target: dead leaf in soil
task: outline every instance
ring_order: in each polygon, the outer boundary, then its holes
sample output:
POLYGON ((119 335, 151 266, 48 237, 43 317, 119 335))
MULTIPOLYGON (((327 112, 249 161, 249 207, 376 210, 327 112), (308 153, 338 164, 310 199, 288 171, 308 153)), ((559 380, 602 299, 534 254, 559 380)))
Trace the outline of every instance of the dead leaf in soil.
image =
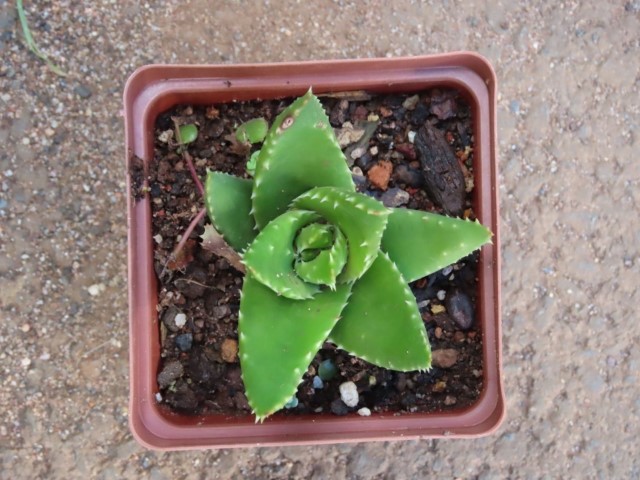
POLYGON ((167 268, 173 271, 178 270, 184 269, 194 259, 193 254, 193 250, 196 244, 195 240, 189 239, 185 244, 183 248, 167 263, 167 268))
POLYGON ((228 150, 232 153, 241 156, 247 156, 251 149, 251 144, 247 142, 239 142, 237 139, 235 134, 227 134, 224 138, 229 144, 228 150))
POLYGON ((211 252, 218 256, 225 258, 233 268, 244 274, 245 272, 245 268, 241 260, 241 256, 227 244, 223 238, 215 229, 212 225, 206 225, 204 232, 201 236, 202 242, 201 246, 203 249, 211 252))

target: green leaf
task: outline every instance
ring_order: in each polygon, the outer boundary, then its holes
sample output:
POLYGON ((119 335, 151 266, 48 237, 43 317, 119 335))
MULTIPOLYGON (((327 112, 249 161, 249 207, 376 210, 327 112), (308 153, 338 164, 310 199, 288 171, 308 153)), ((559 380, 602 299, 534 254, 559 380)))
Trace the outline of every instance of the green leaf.
POLYGON ((429 369, 431 364, 431 353, 425 328, 414 297, 400 272, 386 254, 380 252, 374 263, 359 281, 353 285, 352 295, 342 314, 341 319, 330 334, 330 340, 339 347, 369 362, 382 367, 402 371, 429 369))
POLYGON ((219 172, 208 171, 205 187, 205 204, 212 223, 228 244, 238 252, 242 252, 253 240, 257 234, 254 220, 250 212, 251 208, 251 202, 250 198, 252 186, 252 181, 219 172))
MULTIPOLYGON (((334 229, 334 235, 333 244, 328 248, 321 250, 313 258, 307 259, 302 256, 296 260, 294 269, 301 278, 306 281, 315 284, 328 286, 332 289, 335 289, 336 282, 338 275, 346 264, 348 255, 348 248, 346 239, 340 230, 334 229)), ((309 252, 309 250, 303 250, 301 253, 309 252)), ((316 247, 312 251, 318 251, 316 247)), ((318 225, 313 223, 311 226, 318 225)))
POLYGON ((292 300, 279 296, 248 274, 244 281, 239 318, 239 347, 242 375, 248 401, 259 421, 283 407, 294 394, 308 366, 337 321, 349 295, 350 285, 339 286, 336 291, 328 290, 320 293, 312 300, 292 300))
POLYGON ((337 142, 327 117, 318 99, 310 92, 296 100, 277 117, 269 132, 258 157, 252 199, 256 222, 259 228, 263 228, 267 223, 285 211, 292 200, 315 186, 332 186, 354 191, 355 187, 344 157, 337 142))
POLYGON ((260 233, 244 253, 245 266, 255 279, 267 286, 277 294, 292 299, 306 299, 310 298, 319 291, 319 287, 305 282, 299 278, 293 268, 295 259, 294 240, 299 230, 303 227, 320 218, 316 213, 302 210, 292 210, 280 216, 268 224, 260 233))
POLYGON ((198 135, 198 130, 196 125, 192 124, 185 125, 181 125, 179 128, 179 132, 181 141, 184 145, 191 143, 195 141, 198 135))
POLYGON ((239 126, 236 131, 236 138, 238 141, 243 143, 248 142, 252 144, 258 143, 264 140, 268 130, 268 122, 263 118, 257 118, 248 121, 239 126))
POLYGON ((314 223, 302 228, 295 241, 297 251, 301 252, 308 249, 322 249, 330 247, 333 243, 335 235, 335 227, 324 224, 314 223))
POLYGON ((390 211, 378 201, 366 195, 330 187, 317 187, 295 199, 292 204, 293 208, 315 211, 330 223, 340 229, 347 239, 349 250, 347 263, 342 273, 338 278, 338 283, 351 282, 361 277, 377 256, 381 240, 390 211))
POLYGON ((480 223, 420 211, 405 209, 390 209, 392 213, 389 217, 387 226, 382 239, 382 250, 386 252, 402 273, 406 281, 411 282, 441 269, 461 259, 490 241, 492 233, 480 223))

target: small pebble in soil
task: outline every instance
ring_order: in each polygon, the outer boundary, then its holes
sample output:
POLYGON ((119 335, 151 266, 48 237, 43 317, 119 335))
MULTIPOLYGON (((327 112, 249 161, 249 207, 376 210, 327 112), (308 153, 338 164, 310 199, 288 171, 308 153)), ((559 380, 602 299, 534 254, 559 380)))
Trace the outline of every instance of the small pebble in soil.
POLYGON ((355 160, 361 157, 365 154, 367 150, 366 147, 357 147, 351 151, 350 155, 349 155, 351 159, 355 160))
POLYGON ((355 166, 352 170, 352 178, 355 185, 358 190, 366 188, 366 184, 367 182, 366 177, 365 177, 361 168, 357 166, 355 166))
POLYGON ((178 349, 184 352, 188 351, 191 349, 193 341, 193 335, 190 333, 187 333, 179 335, 175 338, 175 343, 178 349))
POLYGON ((419 102, 416 107, 411 113, 410 117, 410 121, 415 125, 419 126, 423 125, 426 121, 429 115, 429 108, 424 102, 419 102))
POLYGON ((158 135, 158 139, 160 142, 167 143, 172 139, 174 134, 173 130, 169 129, 162 132, 158 135))
POLYGON ((424 309, 430 304, 430 300, 424 300, 417 303, 419 310, 423 310, 424 309))
POLYGON ((337 368, 331 359, 326 359, 319 364, 318 370, 318 374, 320 378, 324 381, 329 381, 335 376, 337 372, 337 368))
POLYGON ((346 122, 341 126, 343 127, 335 132, 339 144, 341 148, 343 148, 349 145, 358 141, 364 135, 365 131, 364 129, 359 127, 355 127, 351 122, 346 122))
POLYGON ((373 162, 373 159, 370 153, 366 153, 356 160, 355 164, 361 168, 361 169, 368 170, 371 166, 373 162))
POLYGON ((458 352, 453 349, 440 349, 432 351, 432 362, 433 366, 440 368, 450 368, 456 364, 458 357, 458 352))
POLYGON ((166 328, 172 332, 176 332, 179 331, 179 327, 177 327, 175 323, 175 316, 181 312, 174 306, 170 306, 170 307, 166 309, 163 313, 161 319, 166 328))
POLYGON ((175 360, 167 363, 157 377, 157 381, 160 388, 166 388, 177 379, 183 375, 184 370, 182 365, 179 361, 175 360))
POLYGON ((453 340, 456 343, 461 343, 465 341, 466 339, 466 335, 461 331, 457 331, 454 333, 453 340))
POLYGON ((235 339, 228 338, 223 341, 221 348, 221 355, 223 360, 228 363, 233 363, 237 361, 238 343, 235 339))
POLYGON ((448 395, 445 397, 444 404, 448 406, 453 405, 454 405, 458 402, 457 401, 456 397, 448 395))
POLYGON ((297 396, 294 395, 284 406, 285 409, 291 409, 295 408, 299 405, 299 401, 297 397, 297 396))
POLYGON ((227 305, 223 305, 221 306, 217 306, 213 307, 212 311, 212 315, 215 320, 219 320, 224 318, 231 314, 230 307, 227 305))
POLYGON ((445 277, 446 277, 451 274, 452 270, 453 272, 453 267, 454 266, 450 265, 441 270, 441 274, 445 277))
POLYGON ((181 328, 185 326, 186 324, 186 315, 183 313, 179 313, 175 315, 174 320, 176 327, 181 328))
POLYGON ((414 131, 409 131, 407 135, 407 138, 410 143, 414 143, 415 138, 416 134, 416 132, 414 131))
POLYGON ((410 110, 414 110, 416 107, 419 101, 419 95, 416 94, 405 99, 402 105, 405 109, 410 110))
POLYGON ((371 415, 371 412, 369 408, 365 407, 361 408, 356 412, 361 416, 366 417, 368 417, 371 415))
POLYGON ((404 205, 409 201, 410 197, 409 193, 405 191, 398 188, 391 188, 384 193, 381 197, 382 202, 385 206, 390 208, 397 207, 404 205))
POLYGON ((313 377, 313 388, 316 389, 321 389, 324 387, 324 383, 322 379, 318 376, 317 375, 313 377))
POLYGON ((446 306, 448 312, 450 316, 461 329, 464 330, 471 328, 474 322, 473 305, 469 297, 463 292, 456 289, 447 297, 446 306))
POLYGON ((335 399, 331 404, 331 411, 333 414, 341 416, 346 415, 349 411, 348 407, 347 407, 341 399, 335 399))
POLYGON ((431 310, 432 314, 436 315, 442 313, 446 311, 446 310, 444 306, 437 304, 435 304, 431 306, 431 310))
POLYGON ((349 381, 342 383, 339 387, 340 395, 341 399, 346 405, 350 407, 356 407, 359 401, 359 395, 356 386, 354 382, 349 381))
POLYGON ((421 186, 423 182, 423 178, 421 173, 417 170, 410 167, 404 164, 400 164, 395 168, 394 173, 394 177, 397 182, 403 183, 410 187, 416 188, 421 186))
POLYGON ((382 160, 370 168, 367 175, 368 175, 369 180, 373 186, 383 191, 387 189, 391 174, 393 169, 393 165, 390 161, 382 160))
POLYGON ((158 392, 155 394, 155 398, 158 403, 162 402, 163 397, 162 396, 160 392, 158 392))
POLYGON ((437 381, 432 388, 432 391, 438 393, 443 392, 447 387, 447 383, 444 381, 437 381))
POLYGON ((444 290, 439 290, 437 293, 437 297, 439 301, 444 301, 446 297, 446 291, 444 290))

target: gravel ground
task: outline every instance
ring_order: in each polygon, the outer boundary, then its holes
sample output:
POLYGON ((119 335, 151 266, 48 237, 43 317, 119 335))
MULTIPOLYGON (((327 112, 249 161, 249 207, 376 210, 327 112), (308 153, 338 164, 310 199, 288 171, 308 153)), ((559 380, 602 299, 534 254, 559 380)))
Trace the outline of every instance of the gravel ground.
POLYGON ((639 118, 640 8, 639 0, 534 2, 291 1, 210 3, 203 0, 158 2, 66 1, 26 2, 29 20, 40 46, 71 75, 62 80, 25 49, 12 2, 0 1, 0 310, 0 478, 314 478, 639 478, 640 394, 640 327, 636 319, 640 262, 638 127, 639 118), (476 50, 492 60, 500 80, 499 121, 504 282, 504 346, 508 418, 493 437, 470 441, 431 441, 159 454, 139 448, 127 429, 127 308, 125 254, 126 242, 121 95, 126 78, 138 66, 154 62, 247 62, 423 54, 462 49, 476 50))

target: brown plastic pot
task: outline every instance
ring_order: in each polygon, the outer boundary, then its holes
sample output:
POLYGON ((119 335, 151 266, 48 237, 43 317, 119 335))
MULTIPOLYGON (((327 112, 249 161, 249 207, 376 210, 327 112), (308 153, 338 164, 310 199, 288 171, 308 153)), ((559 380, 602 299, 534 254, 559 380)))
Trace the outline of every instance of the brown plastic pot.
MULTIPOLYGON (((137 201, 128 194, 128 256, 130 312, 130 427, 136 439, 147 447, 164 450, 269 445, 283 445, 441 437, 472 437, 488 434, 500 426, 505 410, 501 371, 499 216, 497 192, 496 129, 496 76, 490 64, 478 54, 460 53, 393 59, 374 59, 250 65, 178 66, 153 65, 140 68, 128 80, 124 95, 127 168, 129 173, 133 155, 143 159, 145 172, 154 155, 153 142, 154 122, 160 113, 179 104, 198 104, 300 96, 312 85, 315 93, 361 90, 380 93, 415 92, 435 87, 450 87, 461 91, 472 107, 474 122, 475 211, 480 221, 494 232, 493 244, 483 247, 480 254, 477 316, 483 338, 483 391, 475 404, 463 409, 438 413, 374 414, 366 418, 354 414, 344 417, 322 414, 295 417, 274 415, 261 424, 255 424, 253 416, 229 417, 221 415, 187 416, 171 412, 155 400, 160 350, 156 279, 154 272, 150 205, 148 197, 137 201)), ((131 192, 131 180, 127 174, 127 188, 131 192)))

